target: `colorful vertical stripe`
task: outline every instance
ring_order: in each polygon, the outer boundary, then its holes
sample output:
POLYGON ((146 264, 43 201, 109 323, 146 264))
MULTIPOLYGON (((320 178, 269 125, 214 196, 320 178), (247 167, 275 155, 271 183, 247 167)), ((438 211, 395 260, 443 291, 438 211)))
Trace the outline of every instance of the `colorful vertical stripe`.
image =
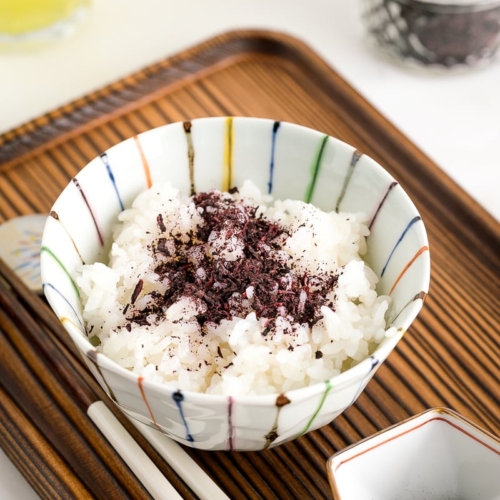
POLYGON ((279 418, 282 408, 287 405, 291 403, 290 399, 284 394, 279 394, 276 399, 275 405, 277 410, 273 426, 271 430, 265 437, 266 442, 263 449, 269 448, 275 440, 279 437, 278 430, 279 418))
POLYGON ((76 177, 71 180, 78 190, 86 206, 94 224, 98 237, 100 245, 104 247, 104 237, 101 230, 99 226, 95 215, 81 186, 78 179, 76 177))
POLYGON ((234 134, 233 117, 226 117, 225 122, 224 147, 224 158, 222 182, 222 190, 227 191, 233 186, 234 178, 234 134))
POLYGON ((268 189, 268 194, 271 194, 273 190, 274 174, 275 160, 276 138, 278 130, 280 126, 280 122, 276 120, 273 124, 272 133, 271 157, 270 164, 269 172, 268 189))
POLYGON ((120 207, 121 211, 125 210, 124 209, 124 205, 117 187, 114 175, 108 160, 108 156, 107 153, 102 153, 100 157, 106 169, 115 193, 117 197, 120 207))
POLYGON ((345 197, 346 192, 354 171, 354 169, 362 155, 362 153, 357 150, 355 150, 352 155, 351 160, 339 197, 336 204, 335 211, 338 213, 340 209, 340 205, 345 197))
POLYGON ((67 298, 62 295, 60 291, 56 289, 51 283, 47 284, 46 283, 46 287, 51 288, 55 292, 63 299, 64 299, 69 306, 78 321, 79 325, 77 325, 67 317, 61 317, 60 322, 64 325, 68 323, 72 324, 76 328, 84 332, 87 337, 88 333, 85 326, 82 322, 79 315, 76 310, 73 306, 67 299, 67 298))
MULTIPOLYGON (((45 253, 49 255, 57 264, 67 277, 73 288, 79 301, 81 297, 79 289, 75 282, 73 278, 61 260, 54 253, 51 249, 46 246, 42 246, 39 254, 45 253)), ((53 288, 58 294, 60 292, 49 283, 48 283, 43 286, 49 286, 53 288)), ((67 302, 67 299, 61 294, 61 295, 67 302)), ((75 309, 72 307, 73 311, 75 309)))
POLYGON ((142 400, 143 400, 145 404, 151 420, 153 424, 158 430, 162 431, 162 429, 157 422, 150 406, 145 393, 143 385, 144 377, 140 376, 139 376, 137 381, 142 400))
POLYGON ((134 136, 135 143, 139 152, 143 168, 144 174, 146 180, 146 184, 148 189, 152 186, 152 181, 150 169, 146 156, 141 145, 138 135, 134 136))
POLYGON ((192 127, 192 122, 188 121, 183 122, 183 126, 185 133, 187 145, 188 167, 190 186, 190 196, 194 195, 196 192, 194 177, 194 159, 195 155, 192 137, 191 131, 192 127))
POLYGON ((180 390, 177 390, 172 396, 172 397, 175 402, 177 406, 183 423, 185 427, 186 433, 186 437, 187 441, 191 442, 195 442, 192 436, 189 431, 189 429, 184 413, 182 404, 184 400, 184 396, 180 390))
MULTIPOLYGON (((51 217, 55 220, 59 221, 58 222, 62 227, 70 239, 71 242, 73 247, 77 254, 82 264, 85 264, 84 260, 77 246, 76 245, 74 240, 66 228, 62 223, 58 215, 55 211, 51 211, 49 215, 51 217)), ((56 258, 54 254, 51 251, 51 250, 45 247, 42 247, 42 250, 51 253, 51 255, 55 258, 56 258)), ((60 261, 59 260, 59 264, 64 267, 60 261)), ((69 276, 69 274, 66 269, 66 272, 69 276)))
POLYGON ((331 390, 333 386, 332 385, 332 384, 329 380, 325 382, 325 388, 318 406, 308 422, 302 431, 299 435, 299 436, 303 435, 308 432, 310 428, 315 420, 324 404, 325 401, 328 394, 331 390))
POLYGON ((390 253, 388 258, 381 272, 381 277, 383 277, 388 266, 394 254, 400 243, 401 243, 411 227, 417 222, 421 220, 421 216, 415 216, 408 224, 404 230, 403 231, 395 245, 390 253))
POLYGON ((378 203, 374 213, 373 214, 370 219, 369 225, 368 227, 371 232, 372 227, 375 222, 380 211, 382 207, 386 201, 389 195, 392 191, 398 184, 396 181, 392 181, 394 182, 391 182, 379 203, 378 203))
POLYGON ((323 156, 325 151, 327 142, 329 137, 328 135, 324 135, 319 144, 312 163, 311 168, 311 177, 308 185, 306 191, 304 199, 308 203, 310 203, 313 197, 316 184, 318 178, 322 163, 323 156))
POLYGON ((233 450, 235 447, 235 431, 234 426, 232 421, 233 415, 233 406, 234 400, 232 397, 228 397, 228 406, 227 410, 228 412, 228 434, 226 442, 226 450, 233 450))
POLYGON ((429 250, 430 249, 426 246, 422 246, 416 253, 413 257, 405 266, 400 273, 396 279, 389 292, 390 296, 394 290, 401 279, 417 258, 425 252, 429 250))

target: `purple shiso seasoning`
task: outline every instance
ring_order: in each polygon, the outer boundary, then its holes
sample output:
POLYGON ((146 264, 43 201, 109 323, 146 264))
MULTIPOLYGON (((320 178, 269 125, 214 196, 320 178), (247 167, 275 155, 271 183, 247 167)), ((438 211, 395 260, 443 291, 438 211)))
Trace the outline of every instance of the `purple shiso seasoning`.
MULTIPOLYGON (((163 234, 154 245, 154 251, 158 258, 155 270, 160 280, 169 282, 168 292, 162 294, 154 292, 147 308, 128 314, 127 321, 145 325, 154 317, 183 297, 188 297, 201 304, 203 312, 197 316, 201 327, 207 322, 218 324, 224 319, 230 319, 234 316, 243 317, 254 311, 257 317, 266 319, 263 335, 273 331, 277 316, 291 316, 294 323, 313 325, 321 318, 320 308, 325 305, 334 310, 334 306, 327 296, 336 286, 339 275, 332 273, 298 274, 289 265, 274 258, 273 251, 279 250, 288 234, 281 225, 270 221, 261 215, 256 215, 257 207, 245 205, 223 196, 218 191, 196 194, 192 200, 205 223, 190 234, 188 242, 172 234, 163 234), (208 242, 222 232, 225 236, 223 246, 219 250, 221 255, 239 250, 239 259, 228 260, 208 251, 208 242)), ((139 280, 132 295, 132 305, 142 289, 142 280, 139 280)), ((157 225, 162 234, 166 229, 160 213, 157 218, 157 225)))

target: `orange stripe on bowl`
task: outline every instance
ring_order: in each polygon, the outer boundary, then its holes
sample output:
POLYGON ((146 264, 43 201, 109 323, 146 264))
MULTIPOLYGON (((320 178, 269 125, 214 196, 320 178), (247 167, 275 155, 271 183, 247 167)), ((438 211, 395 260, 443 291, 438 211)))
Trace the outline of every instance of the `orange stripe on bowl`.
POLYGON ((146 396, 144 389, 143 384, 144 377, 140 376, 139 378, 138 376, 138 385, 141 395, 142 398, 146 406, 152 422, 157 429, 161 431, 161 427, 157 423, 151 408, 147 399, 146 396))
POLYGON ((422 246, 417 252, 412 259, 408 262, 399 275, 395 281, 391 289, 390 288, 389 296, 393 291, 403 276, 406 272, 420 255, 426 251, 430 249, 426 246, 422 246))
POLYGON ((148 189, 152 186, 152 182, 149 164, 143 150, 139 140, 138 136, 134 136, 134 139, 141 158, 146 179, 148 189))

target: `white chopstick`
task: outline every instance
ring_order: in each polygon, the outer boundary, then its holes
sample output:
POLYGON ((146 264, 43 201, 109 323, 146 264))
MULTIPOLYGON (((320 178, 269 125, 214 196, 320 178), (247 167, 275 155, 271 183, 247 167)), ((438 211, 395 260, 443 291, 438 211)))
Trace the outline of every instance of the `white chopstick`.
MULTIPOLYGON (((182 500, 182 498, 172 485, 113 414, 103 401, 97 401, 88 406, 87 413, 92 420, 141 482, 155 500, 182 500)), ((229 498, 195 461, 185 452, 179 444, 165 435, 133 419, 129 419, 139 431, 189 487, 203 500, 229 500, 229 498)))
POLYGON ((135 474, 147 490, 155 500, 182 500, 181 496, 122 425, 109 409, 103 401, 96 401, 88 407, 87 413, 92 420, 126 463, 135 474))
POLYGON ((229 500, 229 498, 195 461, 182 448, 178 443, 156 430, 140 423, 135 420, 130 418, 131 421, 149 442, 184 481, 202 500, 229 500))

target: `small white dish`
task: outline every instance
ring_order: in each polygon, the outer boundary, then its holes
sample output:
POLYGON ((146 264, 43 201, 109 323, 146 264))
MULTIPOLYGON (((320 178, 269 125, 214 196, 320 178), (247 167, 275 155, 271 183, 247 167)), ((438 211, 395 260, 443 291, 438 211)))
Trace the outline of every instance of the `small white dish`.
POLYGON ((417 499, 434 500, 460 500, 473 499, 500 500, 500 440, 452 410, 444 408, 433 408, 388 428, 337 453, 328 460, 327 469, 335 500, 413 500, 417 499))

